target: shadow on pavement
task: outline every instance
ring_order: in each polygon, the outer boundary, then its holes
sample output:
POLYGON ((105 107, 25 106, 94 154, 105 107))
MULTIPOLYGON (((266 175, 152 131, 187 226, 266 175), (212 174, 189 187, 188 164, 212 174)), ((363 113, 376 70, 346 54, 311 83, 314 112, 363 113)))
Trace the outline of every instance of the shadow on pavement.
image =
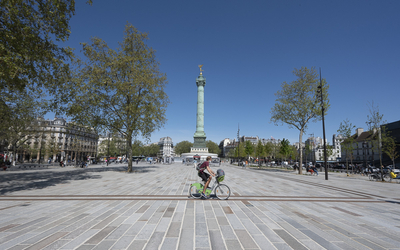
MULTIPOLYGON (((125 165, 120 167, 100 167, 68 170, 64 171, 54 171, 50 170, 46 171, 38 171, 32 172, 20 171, 4 175, 0 175, 0 195, 11 194, 9 193, 26 190, 42 189, 60 184, 70 183, 71 181, 93 179, 101 179, 102 175, 96 175, 93 173, 108 172, 110 171, 115 172, 126 172, 128 168, 125 165)), ((144 167, 133 167, 133 173, 143 173, 153 171, 152 168, 159 168, 155 166, 148 166, 144 167)))
POLYGON ((255 170, 261 171, 274 172, 294 172, 294 170, 289 168, 290 169, 281 168, 283 169, 279 168, 261 168, 253 167, 250 169, 255 170))

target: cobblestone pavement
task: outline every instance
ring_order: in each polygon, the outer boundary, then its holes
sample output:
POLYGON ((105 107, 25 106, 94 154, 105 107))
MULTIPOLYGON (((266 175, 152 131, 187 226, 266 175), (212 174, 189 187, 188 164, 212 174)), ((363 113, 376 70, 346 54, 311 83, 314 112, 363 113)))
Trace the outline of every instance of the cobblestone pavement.
POLYGON ((196 170, 191 166, 176 163, 169 165, 134 164, 134 173, 125 173, 126 167, 121 165, 100 166, 92 164, 88 169, 67 168, 0 172, 0 249, 184 249, 378 249, 400 249, 400 184, 368 181, 366 177, 352 176, 348 177, 344 174, 330 174, 326 181, 322 172, 319 176, 311 176, 273 170, 244 169, 231 165, 222 165, 213 169, 222 168, 226 174, 224 183, 230 186, 232 194, 229 200, 210 199, 206 200, 188 198, 188 190, 191 183, 199 181, 196 170))

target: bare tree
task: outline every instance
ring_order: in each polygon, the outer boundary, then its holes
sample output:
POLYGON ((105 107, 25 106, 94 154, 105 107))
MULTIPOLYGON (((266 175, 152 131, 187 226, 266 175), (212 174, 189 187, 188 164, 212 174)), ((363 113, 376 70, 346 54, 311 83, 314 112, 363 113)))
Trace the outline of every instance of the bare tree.
POLYGON ((398 145, 399 145, 396 141, 396 140, 391 134, 389 131, 387 131, 385 126, 383 126, 382 129, 382 144, 383 152, 391 159, 393 168, 395 168, 395 159, 397 159, 400 155, 399 156, 398 145))
POLYGON ((366 123, 371 134, 372 139, 371 141, 373 148, 377 150, 379 154, 379 160, 381 172, 381 177, 382 181, 384 181, 383 176, 382 153, 382 143, 381 130, 381 126, 387 122, 383 120, 383 114, 380 113, 379 108, 378 106, 374 106, 374 102, 372 101, 369 105, 369 109, 370 115, 367 115, 367 121, 366 123))
POLYGON ((346 159, 347 177, 348 175, 348 165, 349 153, 350 155, 351 165, 353 165, 353 161, 352 163, 353 157, 354 143, 354 139, 352 136, 352 131, 356 126, 351 123, 348 119, 347 119, 340 123, 340 128, 336 131, 339 133, 343 136, 343 139, 341 143, 342 151, 343 149, 346 153, 346 159))

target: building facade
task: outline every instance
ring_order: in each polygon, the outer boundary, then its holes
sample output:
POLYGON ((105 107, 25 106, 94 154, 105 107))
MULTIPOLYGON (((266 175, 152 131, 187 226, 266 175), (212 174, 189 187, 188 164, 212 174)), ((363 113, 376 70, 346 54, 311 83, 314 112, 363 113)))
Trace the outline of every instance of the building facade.
POLYGON ((158 143, 160 150, 157 156, 160 158, 170 158, 175 156, 174 148, 172 139, 169 137, 162 137, 164 138, 160 138, 160 140, 158 143))
MULTIPOLYGON (((368 165, 373 165, 379 161, 379 152, 376 146, 377 141, 378 131, 369 132, 371 131, 366 131, 362 128, 357 128, 355 134, 351 136, 352 138, 352 148, 351 152, 347 152, 344 150, 342 150, 341 157, 344 162, 347 158, 350 162, 351 160, 356 164, 363 164, 364 166, 368 165)), ((346 143, 346 138, 344 138, 343 143, 346 143)))
POLYGON ((227 145, 231 143, 231 140, 228 138, 226 138, 220 142, 219 147, 221 153, 221 157, 226 157, 227 153, 227 148, 226 150, 227 145))
MULTIPOLYGON (((324 161, 324 145, 323 138, 313 136, 308 138, 305 142, 305 146, 303 150, 304 157, 306 162, 311 162, 324 161)), ((327 153, 327 161, 336 162, 341 160, 341 142, 343 139, 341 135, 334 134, 332 138, 332 145, 329 144, 326 139, 327 153)))
POLYGON ((57 117, 51 120, 38 119, 35 127, 35 131, 31 137, 30 135, 26 143, 28 146, 24 152, 18 156, 18 161, 26 162, 39 161, 48 161, 49 159, 53 161, 60 161, 85 160, 89 157, 96 157, 98 136, 93 129, 80 126, 70 122, 69 123, 63 118, 57 117))
POLYGON ((258 136, 254 137, 249 137, 243 136, 240 138, 240 142, 244 142, 249 141, 254 145, 257 145, 259 140, 258 136))

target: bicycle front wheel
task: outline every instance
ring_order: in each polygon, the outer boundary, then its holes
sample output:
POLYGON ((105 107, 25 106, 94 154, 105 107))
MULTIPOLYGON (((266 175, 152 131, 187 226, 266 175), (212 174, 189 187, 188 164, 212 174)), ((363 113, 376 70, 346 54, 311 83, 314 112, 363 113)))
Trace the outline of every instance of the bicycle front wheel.
POLYGON ((216 188, 215 190, 215 194, 217 198, 221 200, 225 200, 229 198, 230 196, 230 189, 227 185, 223 184, 219 184, 216 188))

